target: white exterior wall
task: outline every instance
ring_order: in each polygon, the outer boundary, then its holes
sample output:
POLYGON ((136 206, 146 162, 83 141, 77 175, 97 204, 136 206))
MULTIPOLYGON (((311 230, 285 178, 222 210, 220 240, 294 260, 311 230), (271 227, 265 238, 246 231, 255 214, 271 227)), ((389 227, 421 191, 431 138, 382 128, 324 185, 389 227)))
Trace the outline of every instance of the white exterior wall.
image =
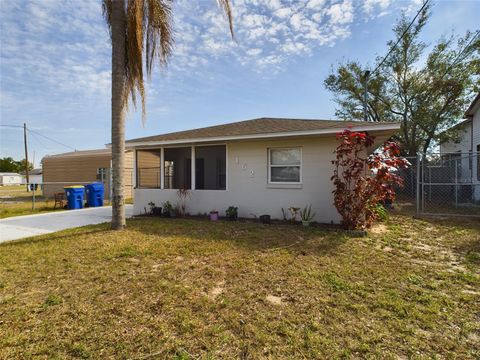
POLYGON ((42 184, 43 182, 43 175, 39 174, 41 175, 29 175, 29 182, 32 184, 42 184))
MULTIPOLYGON (((477 106, 477 108, 472 119, 472 124, 473 134, 472 138, 473 146, 474 153, 477 149, 477 146, 480 145, 480 106, 477 106)), ((478 177, 479 173, 477 169, 478 165, 478 161, 475 157, 473 160, 473 171, 474 177, 475 191, 474 195, 476 200, 480 201, 480 180, 478 177)), ((480 154, 478 153, 475 155, 480 156, 480 154)))
POLYGON ((462 129, 458 131, 459 141, 458 143, 453 141, 443 142, 445 143, 440 144, 440 153, 452 153, 460 151, 466 153, 467 153, 471 150, 471 124, 467 122, 462 129))
MULTIPOLYGON (((480 154, 476 153, 478 144, 480 146, 480 106, 477 105, 477 107, 472 118, 472 122, 466 124, 465 128, 459 133, 460 137, 460 141, 457 143, 453 142, 446 142, 440 145, 440 151, 442 154, 459 152, 467 153, 471 151, 475 154, 472 160, 472 182, 475 186, 474 195, 475 200, 480 201, 480 180, 477 174, 478 162, 476 156, 480 156, 480 154)), ((468 169, 468 158, 464 158, 461 165, 463 169, 468 169)), ((468 176, 461 174, 465 177, 470 178, 470 171, 468 170, 468 176)))
POLYGON ((19 175, 4 175, 0 176, 0 184, 3 185, 16 185, 23 184, 25 183, 24 178, 23 176, 19 175))
MULTIPOLYGON (((239 217, 251 217, 255 215, 269 214, 273 218, 282 219, 281 207, 287 210, 289 206, 304 207, 311 204, 313 210, 316 214, 315 220, 324 223, 339 223, 340 217, 333 204, 333 185, 330 179, 333 173, 333 166, 330 161, 334 159, 333 150, 339 144, 333 135, 327 138, 301 138, 289 140, 282 140, 231 142, 227 144, 227 190, 191 190, 192 197, 187 201, 187 210, 190 214, 207 213, 214 209, 219 211, 222 217, 229 206, 238 206, 239 217), (302 147, 302 184, 282 185, 268 184, 268 148, 276 147, 302 147)), ((134 214, 143 214, 145 209, 149 209, 148 203, 152 201, 158 206, 162 206, 163 202, 169 200, 173 205, 179 201, 175 190, 162 189, 135 189, 134 214)))
POLYGON ((458 131, 459 140, 458 142, 450 141, 440 144, 440 154, 448 154, 455 153, 459 152, 463 154, 461 161, 461 174, 459 174, 459 179, 464 179, 469 182, 471 181, 471 177, 473 173, 469 167, 469 154, 472 149, 471 142, 471 122, 464 124, 463 128, 458 131))

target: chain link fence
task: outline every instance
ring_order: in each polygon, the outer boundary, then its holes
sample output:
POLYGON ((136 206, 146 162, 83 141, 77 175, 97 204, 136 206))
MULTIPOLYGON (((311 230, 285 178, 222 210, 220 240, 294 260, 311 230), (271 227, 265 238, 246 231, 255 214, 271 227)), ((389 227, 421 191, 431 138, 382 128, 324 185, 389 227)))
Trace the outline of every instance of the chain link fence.
POLYGON ((414 209, 417 215, 439 215, 471 216, 473 217, 480 216, 480 153, 474 152, 457 152, 453 153, 432 153, 415 157, 406 157, 410 164, 408 168, 399 170, 399 175, 404 179, 404 186, 396 189, 397 195, 397 202, 403 207, 414 209))
MULTIPOLYGON (((55 201, 62 194, 64 194, 64 188, 69 186, 78 185, 84 185, 95 182, 102 182, 104 185, 104 202, 110 205, 112 196, 112 177, 110 168, 106 168, 97 174, 97 178, 70 179, 63 181, 41 181, 28 183, 24 182, 1 186, 0 197, 0 205, 9 205, 25 203, 31 203, 32 210, 35 210, 37 205, 55 207, 55 201)), ((134 191, 134 169, 130 168, 125 169, 125 186, 124 191, 126 202, 132 202, 134 191)))
POLYGON ((479 161, 479 153, 475 152, 471 152, 465 153, 458 152, 454 153, 436 153, 420 156, 420 176, 418 180, 419 193, 418 200, 418 213, 428 215, 449 215, 480 216, 480 184, 479 161))

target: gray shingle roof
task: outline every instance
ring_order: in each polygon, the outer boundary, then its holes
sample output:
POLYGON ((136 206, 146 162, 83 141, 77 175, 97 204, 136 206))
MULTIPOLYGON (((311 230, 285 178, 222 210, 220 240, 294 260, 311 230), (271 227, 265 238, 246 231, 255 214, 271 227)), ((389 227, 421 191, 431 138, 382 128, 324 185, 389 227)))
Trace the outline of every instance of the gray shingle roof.
POLYGON ((333 128, 340 128, 350 126, 367 125, 372 126, 378 123, 359 121, 325 120, 294 119, 286 118, 259 118, 255 119, 219 125, 170 133, 139 138, 127 140, 127 143, 131 143, 155 141, 189 140, 194 139, 215 138, 229 136, 239 136, 278 133, 286 133, 299 131, 322 130, 333 128))

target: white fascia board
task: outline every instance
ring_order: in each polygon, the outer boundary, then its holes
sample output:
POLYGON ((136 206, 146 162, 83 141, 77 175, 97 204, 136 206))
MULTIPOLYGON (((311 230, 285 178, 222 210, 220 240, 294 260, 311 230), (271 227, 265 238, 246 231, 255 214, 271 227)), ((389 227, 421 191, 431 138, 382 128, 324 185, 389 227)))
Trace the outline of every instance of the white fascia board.
POLYGON ((335 134, 346 129, 359 132, 366 131, 386 131, 390 130, 394 131, 400 129, 400 123, 379 124, 339 127, 325 129, 302 131, 288 132, 270 133, 247 135, 242 135, 226 136, 201 138, 181 139, 161 141, 142 141, 129 143, 125 144, 127 148, 134 148, 140 146, 164 146, 182 144, 191 144, 209 142, 231 141, 238 140, 246 140, 263 139, 285 137, 307 136, 318 135, 335 134))

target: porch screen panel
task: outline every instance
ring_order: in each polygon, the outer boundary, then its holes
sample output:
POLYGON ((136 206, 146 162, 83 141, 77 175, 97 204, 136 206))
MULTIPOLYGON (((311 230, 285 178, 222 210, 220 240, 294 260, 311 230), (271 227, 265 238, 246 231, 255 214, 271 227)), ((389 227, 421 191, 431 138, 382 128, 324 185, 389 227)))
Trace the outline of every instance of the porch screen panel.
POLYGON ((160 164, 161 154, 160 149, 151 149, 147 150, 137 150, 137 166, 138 188, 160 188, 160 164))
POLYGON ((164 189, 191 189, 191 147, 180 147, 176 148, 164 148, 164 189))
POLYGON ((199 146, 195 147, 195 188, 198 190, 226 190, 226 145, 216 145, 214 146, 199 146))

